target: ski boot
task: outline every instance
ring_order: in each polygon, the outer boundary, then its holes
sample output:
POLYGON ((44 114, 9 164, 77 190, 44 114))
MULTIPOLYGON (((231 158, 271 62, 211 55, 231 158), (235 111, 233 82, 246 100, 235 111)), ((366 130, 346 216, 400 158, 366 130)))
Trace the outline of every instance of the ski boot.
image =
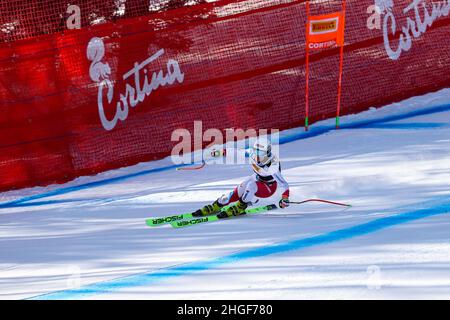
POLYGON ((225 210, 219 213, 217 216, 219 219, 226 218, 233 216, 237 216, 240 215, 245 214, 245 209, 249 206, 241 200, 239 200, 239 201, 229 207, 225 210))
POLYGON ((210 215, 214 214, 219 213, 221 209, 223 206, 217 200, 211 205, 207 205, 200 209, 199 209, 191 214, 194 217, 201 217, 210 215))

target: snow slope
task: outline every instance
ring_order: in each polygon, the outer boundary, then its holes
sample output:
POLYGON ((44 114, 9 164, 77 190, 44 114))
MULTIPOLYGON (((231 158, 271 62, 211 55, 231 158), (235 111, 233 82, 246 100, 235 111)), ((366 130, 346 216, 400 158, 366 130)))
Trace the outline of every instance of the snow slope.
POLYGON ((347 210, 324 204, 308 204, 259 215, 177 230, 169 227, 149 228, 145 226, 145 218, 190 211, 212 201, 232 188, 252 172, 248 165, 209 165, 200 171, 176 171, 168 159, 108 172, 92 177, 82 177, 64 185, 27 189, 0 194, 0 299, 114 299, 119 298, 142 299, 331 299, 450 298, 450 88, 378 109, 342 118, 342 130, 334 131, 332 119, 313 125, 310 132, 304 133, 302 128, 285 131, 281 135, 280 150, 285 178, 290 182, 292 200, 319 198, 352 203, 353 207, 347 210))

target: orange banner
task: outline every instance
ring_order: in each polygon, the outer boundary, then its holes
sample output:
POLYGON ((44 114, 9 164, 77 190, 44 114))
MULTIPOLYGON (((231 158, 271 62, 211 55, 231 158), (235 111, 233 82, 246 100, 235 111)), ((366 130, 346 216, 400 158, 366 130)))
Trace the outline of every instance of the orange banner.
POLYGON ((307 40, 309 49, 315 50, 327 48, 335 45, 342 46, 344 45, 345 16, 341 11, 336 13, 326 14, 327 15, 310 16, 308 21, 307 36, 307 40))

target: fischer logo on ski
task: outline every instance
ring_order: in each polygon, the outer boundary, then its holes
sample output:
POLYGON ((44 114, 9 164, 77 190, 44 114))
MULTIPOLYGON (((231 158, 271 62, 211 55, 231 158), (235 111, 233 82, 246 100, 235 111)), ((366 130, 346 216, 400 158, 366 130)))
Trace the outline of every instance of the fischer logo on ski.
POLYGON ((148 219, 146 221, 148 226, 159 226, 161 225, 170 223, 181 220, 188 219, 192 218, 192 214, 178 214, 180 215, 175 215, 171 216, 154 218, 148 219))
MULTIPOLYGON (((220 219, 218 215, 206 216, 208 217, 199 218, 188 220, 176 221, 171 223, 171 226, 175 228, 183 228, 205 223, 209 223, 221 220, 233 219, 237 217, 241 217, 245 215, 243 214, 242 214, 238 216, 233 216, 225 218, 221 218, 220 219)), ((245 214, 256 214, 266 212, 268 211, 277 209, 277 205, 271 204, 273 205, 261 206, 263 207, 252 208, 245 210, 245 214)))
POLYGON ((176 215, 178 216, 173 216, 162 218, 152 219, 152 223, 155 224, 169 223, 175 221, 184 219, 183 216, 184 215, 176 215))
POLYGON ((172 226, 174 224, 176 224, 176 227, 184 227, 190 225, 194 225, 200 223, 208 222, 209 220, 209 218, 208 217, 204 217, 202 218, 198 218, 190 220, 184 220, 180 221, 172 222, 172 226))
MULTIPOLYGON (((211 215, 203 217, 195 218, 192 215, 192 213, 185 213, 187 214, 182 214, 164 217, 155 218, 151 218, 146 220, 147 225, 151 227, 156 227, 161 226, 165 224, 171 224, 175 228, 182 228, 204 223, 208 223, 220 220, 227 220, 223 218, 220 218, 216 215, 211 215)), ((276 209, 278 208, 275 204, 260 207, 252 208, 245 210, 245 214, 256 214, 265 212, 276 209)), ((227 206, 221 209, 224 210, 229 206, 227 206)))

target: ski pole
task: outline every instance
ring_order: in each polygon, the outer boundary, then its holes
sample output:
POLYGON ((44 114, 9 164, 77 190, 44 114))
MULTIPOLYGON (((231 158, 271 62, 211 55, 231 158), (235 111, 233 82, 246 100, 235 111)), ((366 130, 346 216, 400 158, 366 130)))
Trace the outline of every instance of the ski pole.
POLYGON ((178 171, 184 170, 182 171, 189 170, 199 170, 203 168, 206 164, 205 160, 202 160, 202 164, 196 166, 186 167, 180 167, 175 169, 178 171))
MULTIPOLYGON (((206 164, 205 159, 202 159, 202 164, 195 166, 188 167, 184 167, 176 168, 177 171, 185 171, 200 170, 205 167, 206 164)), ((211 152, 210 156, 213 158, 217 158, 220 156, 226 156, 226 149, 217 150, 215 149, 211 152)))
POLYGON ((302 201, 299 202, 295 202, 289 201, 289 204, 301 204, 309 202, 319 202, 331 204, 341 206, 351 207, 351 205, 337 202, 327 200, 317 199, 310 199, 302 201))

